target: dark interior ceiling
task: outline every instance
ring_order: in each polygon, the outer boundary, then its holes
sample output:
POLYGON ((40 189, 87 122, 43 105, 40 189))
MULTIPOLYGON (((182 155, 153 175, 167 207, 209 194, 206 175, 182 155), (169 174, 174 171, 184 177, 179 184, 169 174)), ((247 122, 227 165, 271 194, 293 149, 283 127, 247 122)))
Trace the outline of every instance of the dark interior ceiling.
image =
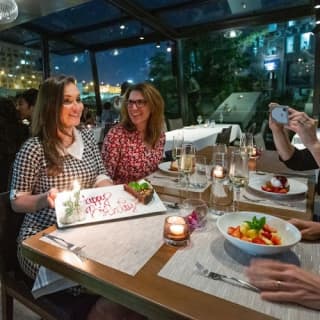
POLYGON ((314 14, 313 1, 309 0, 155 0, 137 0, 133 1, 125 0, 58 0, 50 1, 16 0, 19 7, 19 17, 15 22, 7 25, 0 25, 0 41, 40 50, 42 40, 48 40, 50 52, 61 55, 77 53, 89 50, 94 52, 114 48, 126 47, 167 40, 174 40, 192 37, 213 30, 220 30, 239 27, 277 22, 314 14), (145 40, 139 40, 142 33, 145 40), (123 25, 123 30, 119 27, 123 25))

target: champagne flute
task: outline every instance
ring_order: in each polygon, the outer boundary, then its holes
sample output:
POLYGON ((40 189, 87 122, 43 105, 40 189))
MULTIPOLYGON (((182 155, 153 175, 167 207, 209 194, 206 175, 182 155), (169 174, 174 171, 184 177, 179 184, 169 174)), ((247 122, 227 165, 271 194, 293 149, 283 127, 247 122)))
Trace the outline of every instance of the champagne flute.
POLYGON ((184 140, 184 137, 183 130, 179 130, 173 137, 172 149, 171 154, 173 162, 174 161, 178 160, 178 159, 180 156, 181 152, 181 148, 183 144, 184 140))
POLYGON ((241 150, 237 150, 233 152, 232 152, 231 156, 229 174, 230 179, 233 185, 236 192, 236 209, 238 209, 239 205, 241 187, 243 187, 247 186, 249 181, 248 158, 248 154, 246 153, 241 152, 241 150))
POLYGON ((185 175, 186 179, 186 188, 190 187, 190 175, 193 171, 194 170, 195 158, 195 147, 191 144, 183 144, 182 147, 181 152, 181 156, 178 162, 179 170, 181 172, 185 175))
POLYGON ((253 141, 253 137, 252 133, 250 133, 246 132, 248 133, 243 133, 240 138, 240 150, 242 154, 246 154, 245 153, 250 157, 252 155, 253 151, 254 144, 253 141))

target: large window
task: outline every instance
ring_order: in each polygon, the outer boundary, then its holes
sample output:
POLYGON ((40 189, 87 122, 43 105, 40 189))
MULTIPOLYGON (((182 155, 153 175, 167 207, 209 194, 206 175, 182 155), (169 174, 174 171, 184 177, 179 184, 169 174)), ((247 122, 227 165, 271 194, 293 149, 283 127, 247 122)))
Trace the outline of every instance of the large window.
MULTIPOLYGON (((188 98, 188 114, 187 121, 194 124, 196 117, 199 113, 205 118, 213 118, 217 121, 222 118, 214 112, 220 107, 224 113, 226 121, 233 118, 226 113, 241 110, 242 97, 246 97, 243 93, 254 92, 258 94, 259 99, 245 102, 253 105, 253 112, 248 113, 249 121, 241 123, 244 130, 254 122, 259 125, 267 116, 269 102, 274 101, 292 106, 311 114, 310 100, 312 103, 312 95, 314 67, 314 36, 311 32, 314 26, 314 21, 311 17, 299 20, 269 25, 259 26, 252 28, 241 28, 233 32, 218 32, 210 33, 194 38, 183 41, 184 70, 185 86, 188 98), (230 98, 234 93, 237 98, 230 104, 230 98)), ((252 99, 256 99, 257 95, 251 95, 252 99)))

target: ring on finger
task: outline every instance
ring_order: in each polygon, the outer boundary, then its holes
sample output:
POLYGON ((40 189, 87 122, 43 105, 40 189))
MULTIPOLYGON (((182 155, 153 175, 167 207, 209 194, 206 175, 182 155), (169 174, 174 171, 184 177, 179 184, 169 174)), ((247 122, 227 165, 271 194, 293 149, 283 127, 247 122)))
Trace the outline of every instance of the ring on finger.
POLYGON ((280 290, 282 286, 282 281, 278 280, 275 282, 275 286, 277 290, 280 290))

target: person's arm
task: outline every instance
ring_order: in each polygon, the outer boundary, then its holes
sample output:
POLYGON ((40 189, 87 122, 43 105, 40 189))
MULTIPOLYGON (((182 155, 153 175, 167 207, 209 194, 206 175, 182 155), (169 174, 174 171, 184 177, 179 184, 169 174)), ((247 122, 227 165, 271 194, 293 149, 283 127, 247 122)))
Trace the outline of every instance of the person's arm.
MULTIPOLYGON (((294 148, 291 144, 288 134, 288 133, 284 125, 278 123, 273 120, 270 113, 269 118, 269 126, 272 132, 273 136, 274 143, 278 153, 282 160, 285 161, 289 160, 292 156, 294 152, 294 148)), ((278 104, 275 103, 270 103, 269 106, 271 108, 278 104)))
POLYGON ((101 152, 102 159, 108 175, 113 179, 114 179, 117 170, 121 152, 121 136, 117 127, 115 127, 110 129, 105 138, 103 144, 101 152))
POLYGON ((274 261, 269 259, 255 259, 251 261, 250 266, 245 270, 250 282, 261 290, 260 295, 262 299, 280 303, 283 302, 295 303, 310 308, 320 310, 320 275, 309 272, 295 265, 283 263, 278 261, 274 261))
POLYGON ((289 107, 289 121, 288 128, 298 134, 302 142, 305 146, 311 153, 318 165, 320 168, 320 143, 317 138, 317 131, 316 133, 317 128, 316 121, 308 116, 306 113, 297 111, 289 107))
POLYGON ((311 221, 307 221, 299 219, 292 219, 288 221, 296 226, 301 232, 302 239, 312 241, 316 240, 320 240, 320 222, 311 221))
POLYGON ((54 201, 56 197, 58 190, 54 188, 53 188, 48 191, 48 192, 35 195, 29 194, 18 194, 15 198, 11 200, 11 205, 13 210, 16 212, 26 213, 27 212, 33 213, 37 212, 37 211, 47 207, 54 208, 54 201))

